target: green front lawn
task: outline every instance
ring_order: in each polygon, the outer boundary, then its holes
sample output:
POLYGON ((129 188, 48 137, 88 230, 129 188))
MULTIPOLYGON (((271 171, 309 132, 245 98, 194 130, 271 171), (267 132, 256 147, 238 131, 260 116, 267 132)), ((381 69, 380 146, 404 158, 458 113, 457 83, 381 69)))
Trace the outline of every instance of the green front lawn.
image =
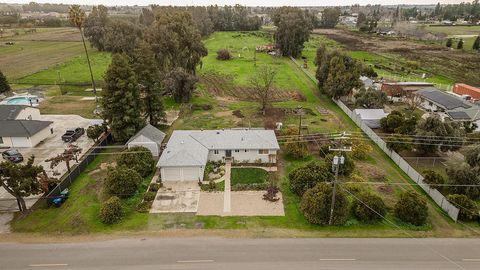
POLYGON ((231 171, 231 185, 233 186, 237 184, 247 184, 264 183, 267 181, 269 174, 268 172, 262 169, 258 168, 232 168, 231 171))

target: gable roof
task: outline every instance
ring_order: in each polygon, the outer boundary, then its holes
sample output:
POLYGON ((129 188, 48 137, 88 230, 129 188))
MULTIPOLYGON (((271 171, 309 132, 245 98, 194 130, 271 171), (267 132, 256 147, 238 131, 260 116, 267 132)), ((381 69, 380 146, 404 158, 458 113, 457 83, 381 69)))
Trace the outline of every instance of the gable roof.
POLYGON ((463 100, 438 89, 433 87, 429 87, 418 90, 416 94, 422 97, 443 107, 448 110, 452 110, 458 108, 463 108, 467 109, 472 107, 463 100))
POLYGON ((19 115, 21 111, 28 107, 29 106, 23 105, 0 105, 0 120, 14 120, 19 115))
POLYGON ((279 150, 280 148, 273 130, 255 129, 227 129, 223 130, 177 130, 173 132, 168 143, 159 160, 157 166, 161 167, 174 166, 202 166, 206 164, 208 159, 208 154, 210 150, 224 150, 247 149, 272 149, 279 150))
POLYGON ((146 126, 139 131, 127 141, 126 145, 127 144, 134 140, 138 137, 142 135, 151 140, 159 144, 161 144, 166 135, 161 131, 155 127, 149 124, 146 125, 146 126))
POLYGON ((354 112, 355 114, 360 115, 361 119, 364 120, 376 120, 381 119, 389 115, 390 114, 383 111, 385 110, 381 109, 355 109, 354 112))
POLYGON ((34 135, 44 129, 50 126, 53 122, 49 121, 29 120, 0 120, 0 126, 2 127, 0 130, 0 137, 30 137, 34 135))

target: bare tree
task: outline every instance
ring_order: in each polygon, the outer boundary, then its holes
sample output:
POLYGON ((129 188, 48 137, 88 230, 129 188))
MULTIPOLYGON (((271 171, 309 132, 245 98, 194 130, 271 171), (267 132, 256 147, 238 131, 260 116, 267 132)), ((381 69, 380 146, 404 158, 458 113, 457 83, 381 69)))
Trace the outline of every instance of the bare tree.
POLYGON ((407 93, 403 99, 406 104, 408 105, 408 109, 413 112, 413 111, 421 105, 422 101, 423 100, 414 93, 410 92, 408 93, 407 93))
POLYGON ((257 71, 255 76, 250 79, 250 83, 251 87, 249 95, 250 94, 251 98, 259 103, 262 112, 264 116, 266 112, 266 108, 270 105, 274 96, 274 80, 277 74, 276 70, 269 66, 261 66, 257 71))
POLYGON ((57 166, 62 162, 65 162, 68 172, 71 172, 70 161, 74 160, 78 163, 78 154, 81 153, 82 149, 75 145, 71 144, 72 145, 69 145, 67 149, 65 149, 63 153, 59 154, 56 156, 45 160, 46 162, 50 162, 50 168, 52 169, 57 166))

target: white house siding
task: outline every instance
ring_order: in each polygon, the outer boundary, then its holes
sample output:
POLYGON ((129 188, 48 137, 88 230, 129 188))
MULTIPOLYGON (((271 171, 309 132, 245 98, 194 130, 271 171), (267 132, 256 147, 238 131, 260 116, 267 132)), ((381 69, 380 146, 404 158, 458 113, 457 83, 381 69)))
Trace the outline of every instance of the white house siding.
POLYGON ((3 143, 0 143, 0 147, 13 147, 12 144, 12 138, 10 137, 2 137, 2 139, 3 143))
POLYGON ((26 107, 17 115, 16 120, 41 120, 40 117, 40 113, 39 109, 30 107, 26 107))
POLYGON ((128 148, 130 148, 136 146, 141 146, 145 147, 151 151, 153 156, 158 157, 159 155, 159 147, 157 143, 151 140, 143 135, 141 135, 139 136, 130 142, 128 144, 128 148))
POLYGON ((23 137, 11 137, 10 139, 11 145, 9 146, 14 147, 32 147, 32 145, 31 138, 23 137))
POLYGON ((51 129, 52 127, 53 129, 53 125, 52 124, 50 125, 34 135, 30 138, 31 143, 31 147, 35 147, 36 145, 50 136, 52 136, 51 129))
POLYGON ((161 171, 161 175, 162 181, 194 181, 203 180, 204 168, 203 166, 186 166, 182 167, 162 167, 160 173, 161 171))
MULTIPOLYGON (((232 156, 235 161, 240 162, 252 163, 260 159, 264 163, 270 162, 270 155, 276 155, 278 150, 269 150, 267 154, 260 154, 258 149, 232 149, 232 156), (237 152, 234 150, 240 150, 237 152)), ((215 154, 215 150, 210 150, 208 156, 208 161, 224 161, 224 157, 226 157, 226 150, 218 150, 218 154, 215 154)), ((272 161, 275 163, 276 159, 272 161)))

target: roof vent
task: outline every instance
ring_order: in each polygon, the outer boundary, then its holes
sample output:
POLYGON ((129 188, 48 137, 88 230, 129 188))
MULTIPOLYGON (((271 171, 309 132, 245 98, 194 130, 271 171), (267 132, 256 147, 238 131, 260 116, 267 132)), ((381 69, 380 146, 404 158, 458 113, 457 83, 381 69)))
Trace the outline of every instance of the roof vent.
POLYGON ((181 144, 184 144, 184 141, 181 141, 181 144))
POLYGON ((218 132, 217 130, 216 134, 220 134, 219 130, 218 132))

